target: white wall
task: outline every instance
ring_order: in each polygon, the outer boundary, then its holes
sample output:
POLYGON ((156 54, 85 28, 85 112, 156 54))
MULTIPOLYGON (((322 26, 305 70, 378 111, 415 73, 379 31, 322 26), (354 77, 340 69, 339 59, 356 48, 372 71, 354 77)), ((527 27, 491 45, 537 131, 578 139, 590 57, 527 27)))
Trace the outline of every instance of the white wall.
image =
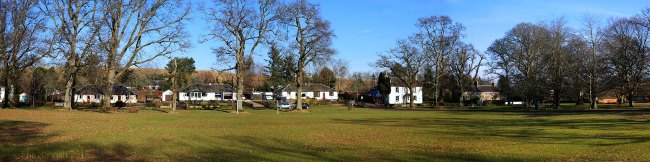
POLYGON ((220 101, 225 100, 223 101, 232 100, 236 100, 236 97, 237 93, 232 93, 232 98, 234 99, 223 99, 223 96, 220 96, 214 95, 218 93, 210 92, 206 94, 208 95, 204 96, 202 94, 197 97, 195 97, 191 96, 191 92, 190 91, 190 95, 185 95, 188 93, 184 92, 179 92, 179 101, 220 101))
POLYGON ((0 89, 0 102, 4 101, 5 89, 6 88, 2 87, 0 89))
MULTIPOLYGON (((409 89, 406 87, 391 87, 391 90, 389 96, 389 104, 409 104, 410 102, 411 97, 406 96, 409 89)), ((422 87, 414 87, 413 95, 415 96, 415 99, 413 103, 417 104, 421 104, 423 103, 422 92, 422 87)))
POLYGON ((166 102, 166 97, 164 96, 170 95, 171 96, 173 94, 171 90, 166 90, 168 91, 164 91, 162 94, 162 96, 161 101, 166 102))
MULTIPOLYGON (((338 92, 333 92, 332 96, 331 94, 330 96, 330 92, 320 92, 319 91, 320 95, 319 97, 313 97, 316 96, 315 93, 316 92, 301 92, 306 96, 301 98, 305 99, 308 98, 320 100, 338 100, 338 92)), ((297 99, 296 94, 298 93, 296 92, 282 92, 281 96, 284 97, 286 97, 286 99, 297 99)))
MULTIPOLYGON (((79 103, 87 103, 92 102, 97 103, 101 103, 103 98, 103 95, 96 95, 98 96, 92 95, 75 95, 75 101, 79 103)), ((119 95, 121 96, 121 100, 126 103, 137 103, 137 100, 136 95, 130 95, 127 99, 127 95, 119 95)), ((112 100, 111 98, 110 103, 116 103, 118 100, 118 95, 113 95, 112 100)))

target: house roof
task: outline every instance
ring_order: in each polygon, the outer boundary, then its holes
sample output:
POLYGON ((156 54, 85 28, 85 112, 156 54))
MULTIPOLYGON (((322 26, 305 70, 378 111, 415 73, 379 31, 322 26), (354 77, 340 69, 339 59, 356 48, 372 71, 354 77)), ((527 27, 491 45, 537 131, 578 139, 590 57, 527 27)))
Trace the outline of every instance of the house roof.
MULTIPOLYGON (((392 78, 390 82, 392 87, 407 87, 405 83, 402 81, 396 78, 392 78)), ((423 84, 422 81, 417 80, 412 83, 413 87, 422 87, 423 84)))
MULTIPOLYGON (((104 85, 87 85, 83 87, 76 91, 76 94, 91 95, 103 95, 106 86, 104 85)), ((122 85, 114 85, 112 89, 112 94, 117 95, 136 95, 136 93, 130 90, 126 87, 122 85)))
POLYGON ((496 87, 492 85, 480 85, 476 86, 476 88, 478 91, 479 92, 497 92, 496 87))
MULTIPOLYGON (((334 89, 330 87, 323 84, 315 83, 305 83, 302 87, 302 91, 305 92, 324 92, 335 91, 334 89)), ((280 91, 287 92, 296 92, 297 90, 296 84, 288 84, 288 85, 281 89, 280 90, 280 91)))
POLYGON ((205 93, 210 92, 234 92, 234 87, 230 86, 232 85, 222 84, 191 84, 181 89, 181 91, 186 92, 201 92, 205 93))

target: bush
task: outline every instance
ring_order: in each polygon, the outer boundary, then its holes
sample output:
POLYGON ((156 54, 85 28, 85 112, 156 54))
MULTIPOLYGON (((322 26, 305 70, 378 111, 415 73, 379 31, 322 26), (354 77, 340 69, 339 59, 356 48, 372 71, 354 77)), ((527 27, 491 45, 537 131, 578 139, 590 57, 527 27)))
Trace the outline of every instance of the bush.
POLYGON ((102 106, 102 104, 100 103, 92 102, 90 106, 93 108, 98 108, 102 106))
POLYGON ((162 104, 162 101, 160 99, 156 99, 152 101, 152 106, 156 108, 161 108, 162 104))
POLYGON ((121 108, 125 107, 126 105, 127 104, 122 101, 116 101, 118 102, 114 103, 114 107, 121 108))
POLYGON ((135 113, 139 112, 140 108, 130 107, 126 110, 128 110, 128 113, 135 113))

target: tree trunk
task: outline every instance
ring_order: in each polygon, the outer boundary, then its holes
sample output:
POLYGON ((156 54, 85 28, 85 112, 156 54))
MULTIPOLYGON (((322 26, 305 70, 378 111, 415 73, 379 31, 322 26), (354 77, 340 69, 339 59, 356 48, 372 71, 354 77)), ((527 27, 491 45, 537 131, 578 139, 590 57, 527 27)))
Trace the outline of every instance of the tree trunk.
MULTIPOLYGON (((296 109, 298 110, 302 110, 302 88, 303 72, 299 72, 296 79, 296 84, 297 92, 296 96, 297 98, 296 109)), ((353 99, 356 100, 356 99, 357 98, 353 99)))
POLYGON ((627 96, 628 100, 628 107, 633 108, 633 99, 632 101, 633 95, 632 94, 628 94, 628 98, 627 96))
POLYGON ((174 59, 174 69, 172 79, 172 97, 171 95, 172 103, 171 101, 172 112, 176 112, 176 96, 177 92, 176 88, 177 84, 176 82, 177 74, 177 59, 174 59))
POLYGON ((114 86, 115 80, 115 70, 111 67, 109 67, 107 80, 105 84, 104 90, 102 107, 106 109, 106 110, 110 110, 112 107, 110 101, 111 101, 112 93, 112 87, 114 86))
MULTIPOLYGON (((9 87, 10 87, 8 77, 9 79, 8 75, 7 77, 2 78, 3 84, 5 86, 4 91, 2 104, 2 108, 8 108, 9 106, 9 90, 10 92, 9 87)), ((6 72, 5 74, 7 74, 6 72)))
POLYGON ((409 97, 409 107, 412 108, 413 108, 414 101, 413 90, 412 86, 409 86, 409 92, 407 94, 409 95, 408 99, 409 97))
POLYGON ((558 109, 559 107, 560 94, 560 90, 559 89, 555 89, 554 91, 553 98, 553 109, 558 109))
POLYGON ((241 110, 243 110, 242 105, 243 99, 244 81, 244 74, 243 66, 238 66, 237 69, 237 80, 236 78, 237 86, 236 102, 237 113, 241 110))
MULTIPOLYGON (((460 88, 459 103, 459 107, 462 108, 464 107, 463 102, 464 98, 463 93, 463 88, 460 88)), ((460 87, 460 84, 459 85, 460 87)))
POLYGON ((71 78, 68 78, 67 82, 66 80, 66 84, 64 96, 64 102, 63 107, 66 109, 70 110, 72 109, 72 105, 74 94, 73 90, 73 82, 71 78))

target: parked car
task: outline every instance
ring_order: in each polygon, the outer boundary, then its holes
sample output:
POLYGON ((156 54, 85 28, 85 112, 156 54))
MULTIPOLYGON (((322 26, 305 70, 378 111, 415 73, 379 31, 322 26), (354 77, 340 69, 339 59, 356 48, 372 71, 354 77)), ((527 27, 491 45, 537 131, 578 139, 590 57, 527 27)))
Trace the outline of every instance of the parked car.
MULTIPOLYGON (((302 104, 302 108, 305 109, 309 109, 310 108, 309 104, 303 102, 302 104)), ((297 108, 296 107, 297 104, 294 104, 293 106, 292 104, 293 108, 297 108)))
POLYGON ((280 102, 279 108, 282 109, 290 109, 292 107, 291 104, 290 104, 286 102, 282 102, 281 104, 280 102))

